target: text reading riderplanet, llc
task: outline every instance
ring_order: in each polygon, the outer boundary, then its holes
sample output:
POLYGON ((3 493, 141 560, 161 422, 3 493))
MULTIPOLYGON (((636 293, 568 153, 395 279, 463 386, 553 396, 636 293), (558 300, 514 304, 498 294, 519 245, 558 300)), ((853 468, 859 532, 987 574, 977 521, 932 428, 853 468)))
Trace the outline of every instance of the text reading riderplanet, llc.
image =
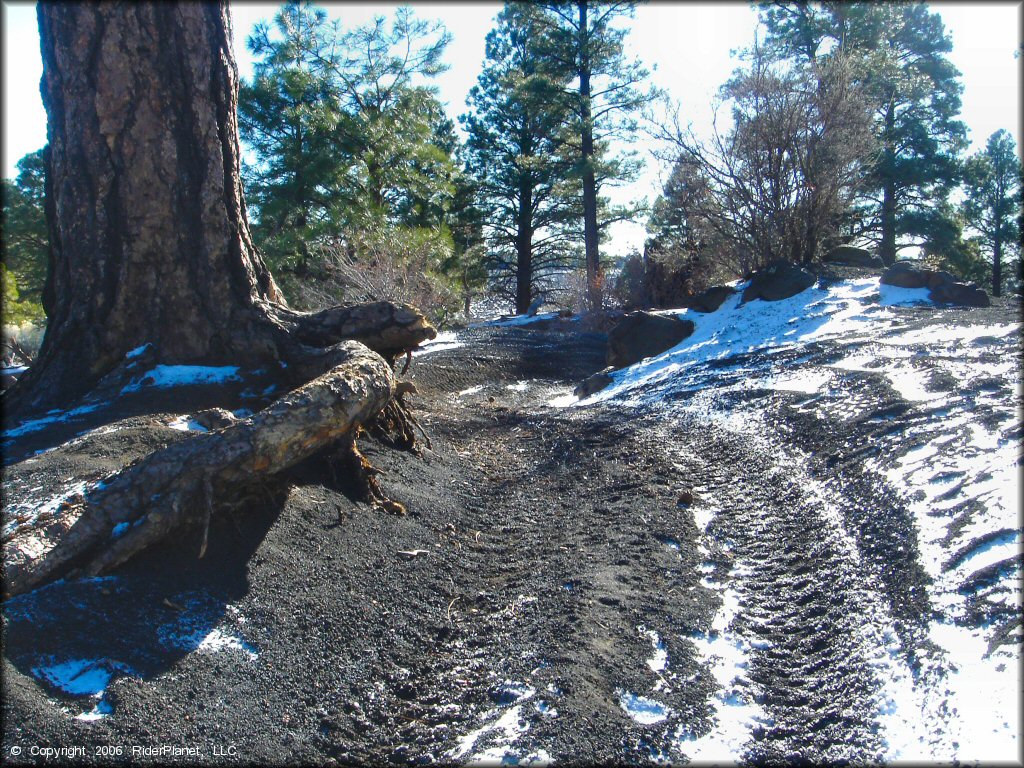
MULTIPOLYGON (((33 745, 28 747, 12 746, 9 751, 12 757, 25 756, 33 758, 56 759, 54 760, 84 758, 90 755, 99 758, 127 757, 136 758, 187 758, 200 756, 200 748, 196 746, 176 746, 172 745, 140 746, 103 745, 95 746, 70 746, 54 747, 33 745)), ((212 754, 219 757, 233 757, 237 755, 237 748, 233 745, 214 747, 212 754)))

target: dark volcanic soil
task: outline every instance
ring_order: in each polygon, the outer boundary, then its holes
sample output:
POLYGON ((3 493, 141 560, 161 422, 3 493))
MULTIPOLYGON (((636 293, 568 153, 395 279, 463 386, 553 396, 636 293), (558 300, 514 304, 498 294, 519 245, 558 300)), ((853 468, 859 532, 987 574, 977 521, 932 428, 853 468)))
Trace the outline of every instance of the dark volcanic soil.
MULTIPOLYGON (((610 764, 686 760, 688 739, 708 735, 722 685, 700 647, 722 634, 723 585, 743 580, 733 630, 746 641, 748 683, 725 693, 763 712, 745 754, 755 762, 866 762, 879 758, 877 647, 864 625, 892 624, 896 652, 913 660, 930 610, 909 512, 847 446, 872 438, 873 421, 827 430, 781 394, 771 412, 774 433, 756 441, 695 418, 669 418, 664 410, 551 409, 543 403, 603 366, 604 337, 580 332, 482 328, 459 333, 464 346, 419 356, 410 371, 420 393, 412 399, 434 447, 418 457, 364 444, 387 492, 410 510, 404 518, 375 511, 325 484, 323 467, 312 461, 282 483, 257 490, 247 507, 215 518, 206 557, 197 561, 198 533, 138 559, 108 578, 52 585, 4 605, 3 758, 13 763, 40 762, 38 748, 79 748, 66 762, 176 762, 424 764, 512 758, 610 764), (664 708, 654 722, 637 722, 621 705, 631 694, 658 700, 664 708), (40 678, 81 668, 77 696, 38 682, 40 678), (841 475, 844 489, 823 502, 830 479, 841 475), (80 719, 97 706, 102 718, 80 719)), ((53 493, 74 479, 95 478, 186 433, 164 427, 175 411, 164 417, 90 415, 108 427, 31 458, 25 444, 11 446, 4 490, 14 496, 42 486, 53 493)), ((897 395, 877 387, 875 410, 901 406, 897 395)))

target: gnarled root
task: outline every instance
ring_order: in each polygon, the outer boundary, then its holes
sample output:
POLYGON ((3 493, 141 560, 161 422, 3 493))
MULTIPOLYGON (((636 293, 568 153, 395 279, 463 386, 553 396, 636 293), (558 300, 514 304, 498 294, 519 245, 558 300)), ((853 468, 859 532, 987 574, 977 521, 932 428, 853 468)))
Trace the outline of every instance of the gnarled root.
POLYGON ((372 466, 356 445, 356 434, 351 434, 341 439, 336 450, 329 459, 336 477, 343 477, 357 500, 369 503, 374 507, 396 514, 404 515, 407 511, 404 505, 388 498, 380 488, 377 477, 382 471, 372 466))
MULTIPOLYGON (((161 449, 113 474, 78 498, 65 503, 54 515, 16 532, 3 546, 3 561, 7 595, 20 593, 72 572, 93 576, 108 571, 136 553, 184 527, 200 527, 204 540, 216 497, 218 506, 250 488, 253 483, 277 474, 341 441, 350 440, 359 426, 373 419, 383 405, 391 401, 395 388, 392 370, 382 358, 356 342, 342 342, 332 349, 330 370, 286 395, 255 415, 161 449)), ((377 488, 380 506, 389 507, 377 488)), ((361 468, 363 457, 350 451, 361 468)), ((366 486, 372 492, 375 486, 371 477, 366 486)))
POLYGON ((394 395, 377 417, 367 428, 374 437, 390 447, 422 455, 416 433, 422 436, 426 448, 432 448, 431 440, 413 414, 411 407, 405 402, 404 395, 416 393, 416 386, 411 382, 398 382, 394 395))

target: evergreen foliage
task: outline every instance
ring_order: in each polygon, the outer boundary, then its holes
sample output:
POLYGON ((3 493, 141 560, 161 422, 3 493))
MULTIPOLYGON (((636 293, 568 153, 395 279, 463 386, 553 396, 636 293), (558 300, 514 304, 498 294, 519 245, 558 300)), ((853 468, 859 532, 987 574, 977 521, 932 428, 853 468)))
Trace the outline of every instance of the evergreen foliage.
POLYGON ((15 181, 3 180, 3 216, 1 237, 3 276, 3 324, 8 325, 41 320, 44 316, 42 300, 47 274, 49 239, 45 215, 45 147, 27 155, 17 162, 18 174, 15 181))
POLYGON ((580 181, 588 302, 592 310, 600 309, 603 303, 604 270, 599 249, 602 231, 615 221, 634 218, 640 210, 635 207, 612 209, 602 203, 600 193, 602 186, 625 182, 634 179, 640 167, 634 156, 624 153, 613 155, 608 152, 612 139, 627 139, 635 135, 638 110, 657 96, 655 90, 641 88, 649 73, 639 62, 627 60, 624 49, 624 40, 628 30, 618 25, 622 20, 632 17, 637 3, 632 0, 589 4, 588 0, 554 1, 537 3, 542 12, 538 16, 543 32, 538 38, 543 57, 560 72, 572 118, 571 123, 577 144, 577 163, 574 174, 580 181))
MULTIPOLYGON (((992 295, 1001 296, 1004 274, 1004 262, 1011 263, 1019 261, 1021 248, 1022 182, 1022 167, 1013 139, 1006 130, 998 130, 990 136, 984 150, 970 157, 966 165, 965 180, 966 198, 963 205, 963 214, 968 226, 977 233, 974 241, 979 250, 989 255, 992 295)), ((1009 270, 1009 275, 1015 279, 1019 270, 1009 270)))
POLYGON ((312 302, 310 286, 324 278, 323 254, 327 245, 349 250, 366 239, 359 233, 370 228, 419 228, 440 247, 450 249, 447 215, 455 192, 457 169, 452 157, 458 140, 428 80, 446 69, 441 59, 450 37, 439 22, 420 21, 408 8, 398 8, 390 22, 380 15, 363 27, 345 31, 338 22, 329 22, 324 11, 303 0, 284 4, 272 27, 260 24, 247 42, 258 58, 252 82, 243 85, 239 104, 241 136, 256 150, 259 162, 247 171, 248 196, 254 216, 253 233, 289 298, 301 305, 312 302))
POLYGON ((517 313, 525 313, 536 296, 552 291, 556 275, 571 268, 576 257, 574 243, 579 233, 579 185, 573 171, 577 163, 568 128, 570 110, 563 92, 568 84, 565 74, 557 71, 546 61, 539 46, 541 31, 536 7, 520 3, 508 3, 497 18, 497 25, 487 36, 485 66, 468 98, 469 112, 460 118, 467 133, 467 169, 473 177, 484 218, 488 245, 487 263, 496 291, 512 300, 517 313))
POLYGON ((931 12, 923 2, 827 2, 823 3, 783 2, 763 5, 761 18, 768 32, 768 42, 782 56, 809 62, 838 50, 852 62, 855 80, 864 87, 864 94, 874 114, 875 132, 882 149, 869 175, 867 188, 859 203, 859 220, 849 234, 877 241, 882 259, 891 264, 904 246, 923 245, 929 238, 940 237, 950 223, 942 220, 943 205, 960 180, 960 156, 966 146, 966 127, 958 119, 961 103, 960 73, 947 57, 953 46, 939 15, 931 12))

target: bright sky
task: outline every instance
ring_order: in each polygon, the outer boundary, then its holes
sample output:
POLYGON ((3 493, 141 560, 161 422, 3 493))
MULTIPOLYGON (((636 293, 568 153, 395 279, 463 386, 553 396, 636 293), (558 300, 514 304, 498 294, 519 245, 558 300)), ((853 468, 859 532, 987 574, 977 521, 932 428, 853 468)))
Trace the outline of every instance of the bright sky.
MULTIPOLYGON (((710 100, 738 63, 730 52, 752 43, 756 16, 748 4, 736 2, 696 3, 653 2, 639 7, 627 38, 630 50, 652 71, 652 81, 683 105, 684 121, 692 121, 699 132, 711 122, 710 100)), ((1000 128, 1010 130, 1020 148, 1020 60, 1013 56, 1021 47, 1021 3, 935 2, 929 6, 940 14, 953 38, 952 62, 962 71, 964 88, 962 118, 969 128, 973 151, 982 148, 989 135, 1000 128)), ((15 177, 17 160, 46 144, 46 122, 38 87, 42 71, 34 2, 3 1, 3 165, 5 177, 15 177)), ((465 110, 466 95, 475 82, 484 60, 484 40, 501 6, 493 2, 417 3, 412 4, 418 17, 441 19, 454 37, 445 57, 452 68, 437 80, 441 98, 453 119, 465 110)), ((272 18, 279 5, 263 2, 231 2, 236 56, 243 79, 252 73, 252 61, 244 42, 257 20, 272 18)), ((364 23, 377 14, 390 15, 397 3, 325 3, 320 4, 346 27, 364 23)), ((658 169, 650 158, 640 181, 615 193, 615 201, 654 196, 659 192, 658 169)), ((623 224, 612 234, 611 253, 618 255, 633 247, 642 248, 643 226, 623 224)))

